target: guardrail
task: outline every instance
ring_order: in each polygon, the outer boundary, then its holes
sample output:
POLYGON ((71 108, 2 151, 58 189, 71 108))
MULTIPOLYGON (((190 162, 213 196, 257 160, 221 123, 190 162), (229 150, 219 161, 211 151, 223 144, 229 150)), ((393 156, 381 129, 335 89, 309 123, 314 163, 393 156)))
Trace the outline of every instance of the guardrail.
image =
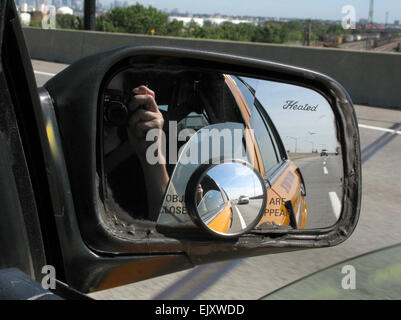
POLYGON ((85 56, 101 51, 127 45, 148 45, 169 46, 221 52, 238 55, 269 60, 310 69, 329 75, 341 83, 348 90, 355 104, 360 104, 401 109, 401 77, 400 73, 401 59, 401 53, 382 53, 326 48, 319 48, 243 42, 207 40, 170 37, 147 36, 141 35, 70 30, 45 30, 37 28, 23 28, 31 58, 36 59, 66 63, 71 63, 85 56))

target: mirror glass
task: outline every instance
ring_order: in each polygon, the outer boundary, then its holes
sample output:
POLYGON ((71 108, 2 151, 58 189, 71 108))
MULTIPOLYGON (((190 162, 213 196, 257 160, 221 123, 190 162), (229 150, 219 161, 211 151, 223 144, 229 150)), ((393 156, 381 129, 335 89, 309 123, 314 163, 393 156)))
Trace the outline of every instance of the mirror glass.
POLYGON ((256 224, 259 220, 261 211, 263 213, 266 202, 265 197, 266 191, 263 181, 252 168, 244 163, 231 162, 216 165, 212 167, 204 173, 196 187, 195 200, 197 212, 200 219, 205 226, 215 232, 230 235, 234 235, 243 232, 256 224))
MULTIPOLYGON (((192 220, 186 208, 185 191, 189 180, 199 166, 209 163, 217 164, 229 160, 243 160, 250 164, 263 179, 267 200, 262 217, 254 228, 260 231, 278 228, 311 229, 331 226, 337 221, 341 214, 343 173, 341 147, 337 137, 335 117, 328 101, 323 95, 311 89, 291 84, 212 72, 185 69, 167 64, 133 64, 120 71, 107 81, 100 104, 103 115, 103 149, 102 194, 106 209, 119 221, 147 220, 155 222, 159 225, 176 227, 192 225, 192 220)), ((242 190, 229 195, 240 184, 232 184, 243 179, 234 172, 230 174, 214 176, 215 182, 224 187, 222 198, 227 200, 246 217, 249 208, 255 205, 248 193, 249 183, 243 183, 242 190)), ((219 202, 217 190, 203 200, 202 209, 204 218, 219 202)), ((240 225, 233 222, 232 230, 237 230, 240 225)))

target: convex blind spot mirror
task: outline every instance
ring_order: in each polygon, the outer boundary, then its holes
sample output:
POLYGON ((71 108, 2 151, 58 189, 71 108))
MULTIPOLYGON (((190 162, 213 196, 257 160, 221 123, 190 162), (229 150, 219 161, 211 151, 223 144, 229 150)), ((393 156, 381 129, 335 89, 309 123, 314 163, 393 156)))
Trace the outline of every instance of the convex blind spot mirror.
POLYGON ((233 160, 222 163, 200 166, 193 175, 188 183, 186 190, 186 203, 189 213, 197 224, 202 228, 214 235, 226 238, 233 237, 237 237, 247 232, 256 226, 265 210, 267 193, 265 183, 257 170, 245 161, 237 160, 233 160))

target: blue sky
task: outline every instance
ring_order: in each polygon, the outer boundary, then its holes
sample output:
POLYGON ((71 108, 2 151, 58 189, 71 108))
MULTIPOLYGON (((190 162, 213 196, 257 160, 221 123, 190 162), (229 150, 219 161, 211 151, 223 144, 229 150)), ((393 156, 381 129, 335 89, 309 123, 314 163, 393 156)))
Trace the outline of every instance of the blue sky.
MULTIPOLYGON (((126 0, 131 4, 138 2, 146 6, 151 5, 159 9, 165 9, 170 10, 177 8, 180 12, 201 13, 217 13, 239 15, 264 16, 271 17, 306 18, 319 19, 342 20, 342 16, 341 10, 344 5, 354 5, 356 10, 357 20, 368 17, 369 7, 369 0, 245 0, 204 0, 200 1, 184 0, 143 0, 139 1, 131 0, 126 0)), ((377 22, 384 22, 386 12, 389 11, 389 22, 393 22, 401 19, 401 0, 375 0, 375 9, 374 20, 377 22)), ((113 0, 99 0, 106 5, 114 1, 113 0)))
POLYGON ((324 97, 312 90, 288 84, 261 80, 251 81, 247 77, 246 80, 256 91, 256 96, 260 102, 265 108, 276 127, 287 150, 291 152, 295 152, 295 147, 297 152, 311 152, 313 147, 319 151, 326 149, 330 152, 334 152, 338 146, 340 146, 336 138, 336 133, 334 115, 329 104, 324 97), (297 101, 296 105, 304 105, 317 106, 316 111, 306 111, 283 109, 288 100, 295 102, 297 101))
POLYGON ((241 195, 245 195, 251 197, 262 195, 263 191, 259 180, 257 180, 257 176, 253 173, 253 171, 246 166, 236 163, 226 163, 213 167, 207 174, 216 181, 226 192, 230 200, 238 199, 241 195))

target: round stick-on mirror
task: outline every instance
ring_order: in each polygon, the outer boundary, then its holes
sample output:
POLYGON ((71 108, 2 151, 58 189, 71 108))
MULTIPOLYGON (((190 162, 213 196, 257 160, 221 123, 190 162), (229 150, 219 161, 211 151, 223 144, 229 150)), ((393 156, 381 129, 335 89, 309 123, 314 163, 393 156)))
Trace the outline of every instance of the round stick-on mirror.
POLYGON ((266 187, 264 182, 258 171, 254 169, 251 165, 241 160, 231 160, 216 164, 209 164, 200 166, 190 179, 186 189, 186 205, 191 216, 197 225, 216 236, 226 238, 237 237, 247 232, 256 226, 260 220, 266 208, 267 196, 266 187))

